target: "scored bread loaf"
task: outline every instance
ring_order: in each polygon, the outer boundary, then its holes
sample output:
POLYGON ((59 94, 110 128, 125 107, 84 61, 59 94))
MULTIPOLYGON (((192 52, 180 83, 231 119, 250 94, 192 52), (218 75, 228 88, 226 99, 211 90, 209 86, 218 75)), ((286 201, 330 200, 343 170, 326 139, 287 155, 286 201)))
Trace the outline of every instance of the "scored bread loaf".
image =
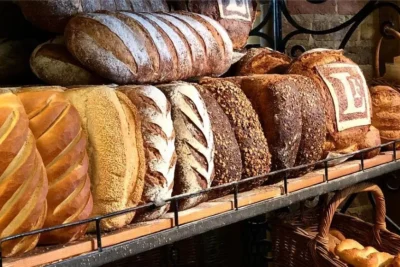
POLYGON ((104 12, 91 14, 79 15, 70 20, 65 31, 66 44, 69 50, 84 66, 103 77, 120 84, 135 83, 159 83, 198 76, 211 75, 221 75, 230 67, 232 59, 232 43, 224 29, 216 22, 208 18, 190 13, 180 14, 131 13, 125 12, 104 12), (193 49, 196 45, 200 49, 193 49))
POLYGON ((306 52, 293 61, 288 71, 291 74, 298 74, 306 76, 314 80, 323 99, 326 117, 326 126, 327 132, 326 139, 326 143, 324 147, 324 156, 326 156, 332 151, 345 151, 352 152, 362 140, 368 130, 371 123, 371 107, 369 91, 363 74, 360 68, 352 61, 343 55, 343 51, 339 50, 317 49, 306 52))
MULTIPOLYGON (((93 215, 103 215, 136 206, 139 202, 142 196, 146 167, 140 118, 136 109, 124 94, 106 86, 95 86, 91 87, 82 87, 65 91, 66 96, 76 108, 82 120, 82 128, 88 137, 89 175, 91 179, 93 200, 93 215)), ((135 213, 128 213, 123 215, 102 220, 101 225, 102 229, 107 230, 120 228, 130 223, 135 213)))
MULTIPOLYGON (((266 138, 265 137, 258 117, 250 102, 240 88, 232 82, 219 79, 207 78, 203 78, 200 82, 202 86, 212 94, 219 104, 227 116, 233 129, 237 141, 240 149, 243 167, 242 168, 242 178, 246 178, 266 174, 270 171, 270 161, 271 159, 266 138)), ((254 182, 253 186, 262 183, 261 179, 259 183, 254 182)))
MULTIPOLYGON (((215 153, 214 160, 215 176, 211 186, 217 186, 241 180, 242 168, 242 162, 240 154, 240 150, 233 130, 227 117, 222 109, 209 91, 198 85, 196 87, 199 91, 205 103, 210 119, 214 136, 215 153)), ((221 197, 232 191, 233 187, 220 190, 215 190, 209 193, 209 199, 221 197)))
MULTIPOLYGON (((212 128, 210 120, 205 104, 198 91, 193 85, 186 83, 179 82, 166 85, 156 86, 165 93, 171 104, 172 108, 172 117, 176 134, 176 152, 178 157, 177 161, 175 177, 175 182, 173 194, 178 195, 188 193, 193 193, 210 187, 214 177, 214 142, 212 128)), ((183 199, 179 203, 179 209, 184 210, 193 207, 206 199, 206 195, 201 195, 183 199)))
MULTIPOLYGON (((91 214, 93 206, 92 196, 90 190, 90 179, 88 175, 88 159, 86 151, 86 136, 82 130, 80 118, 78 112, 64 96, 61 88, 55 87, 32 87, 18 90, 17 95, 21 101, 28 115, 30 128, 36 139, 37 147, 46 168, 49 187, 47 198, 48 209, 44 227, 50 227, 82 220, 89 218, 91 214)), ((66 243, 77 239, 85 233, 87 226, 81 225, 60 230, 48 232, 41 235, 40 244, 49 244, 66 243)))
POLYGON ((52 85, 68 86, 75 85, 100 84, 105 83, 105 80, 85 69, 68 51, 62 38, 56 38, 42 44, 37 47, 33 52, 30 59, 30 66, 34 74, 40 79, 46 83, 52 85))
MULTIPOLYGON (((162 203, 163 200, 171 197, 174 183, 174 175, 177 158, 175 148, 175 133, 171 116, 171 105, 165 96, 160 90, 153 86, 123 86, 118 88, 123 93, 128 97, 137 108, 142 120, 142 130, 147 166, 143 193, 140 204, 144 204, 150 202, 162 203)), ((165 205, 160 208, 151 211, 139 210, 134 219, 136 221, 143 221, 156 219, 162 216, 168 209, 169 205, 165 205)))
POLYGON ((73 16, 80 13, 86 13, 95 12, 101 10, 116 11, 121 10, 139 12, 168 12, 169 10, 165 0, 140 0, 142 1, 132 0, 127 1, 125 0, 106 1, 96 0, 69 0, 57 1, 47 0, 41 1, 23 0, 19 0, 15 2, 20 6, 25 17, 28 20, 36 26, 44 30, 52 32, 63 33, 65 27, 69 19, 73 16))
MULTIPOLYGON (((40 155, 36 147, 35 139, 29 128, 29 120, 21 103, 17 97, 9 91, 1 90, 0 95, 0 122, 1 126, 0 136, 1 140, 0 145, 0 173, 1 177, 0 184, 0 239, 10 236, 42 228, 44 221, 46 217, 47 207, 46 197, 48 189, 47 175, 40 155)), ((1 244, 2 256, 8 257, 29 251, 35 247, 39 239, 39 235, 33 235, 23 238, 5 242, 1 244)))

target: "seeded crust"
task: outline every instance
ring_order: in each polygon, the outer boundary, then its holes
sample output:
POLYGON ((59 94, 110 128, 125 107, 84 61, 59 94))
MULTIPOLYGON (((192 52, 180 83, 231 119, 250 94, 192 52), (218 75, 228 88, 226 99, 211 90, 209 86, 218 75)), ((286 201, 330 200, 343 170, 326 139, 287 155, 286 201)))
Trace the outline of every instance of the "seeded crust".
MULTIPOLYGON (((203 87, 210 92, 220 105, 228 118, 234 131, 240 150, 243 164, 242 173, 242 179, 268 173, 270 170, 271 157, 269 151, 267 141, 265 137, 258 117, 250 102, 240 88, 231 82, 219 79, 207 78, 203 78, 200 82, 203 87)), ((254 187, 261 183, 255 183, 254 187)))
POLYGON ((236 76, 243 76, 255 74, 282 74, 286 72, 290 64, 291 60, 288 56, 284 54, 277 51, 272 50, 269 48, 251 48, 247 53, 236 65, 236 76))
MULTIPOLYGON (((196 87, 199 91, 205 103, 211 122, 214 135, 215 152, 214 157, 215 176, 211 186, 216 186, 240 180, 242 172, 242 163, 239 146, 236 140, 235 135, 228 118, 217 102, 213 97, 210 92, 205 89, 202 86, 198 85, 196 87)), ((221 197, 232 191, 232 188, 223 190, 213 191, 209 194, 209 199, 221 197)))
POLYGON ((331 151, 347 150, 351 147, 357 148, 357 144, 361 143, 363 138, 368 131, 369 126, 363 126, 355 127, 338 132, 337 129, 337 123, 335 117, 335 113, 334 104, 328 88, 314 67, 325 65, 332 63, 342 63, 355 64, 353 61, 344 56, 342 50, 322 50, 313 52, 306 53, 294 60, 290 66, 288 72, 290 74, 297 74, 306 76, 312 79, 316 83, 323 100, 325 109, 327 134, 326 135, 326 141, 323 154, 324 157, 331 151))

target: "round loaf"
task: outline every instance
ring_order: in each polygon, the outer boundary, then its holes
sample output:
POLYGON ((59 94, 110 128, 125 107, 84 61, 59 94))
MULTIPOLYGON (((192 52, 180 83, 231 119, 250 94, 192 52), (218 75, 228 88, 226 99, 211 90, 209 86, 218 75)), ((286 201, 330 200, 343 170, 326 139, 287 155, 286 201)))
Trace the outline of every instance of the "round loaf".
POLYGON ((34 74, 40 79, 46 83, 52 85, 69 86, 76 85, 99 84, 105 83, 105 80, 87 70, 69 53, 62 40, 58 39, 54 39, 38 46, 33 52, 30 59, 30 66, 34 74))
MULTIPOLYGON (((371 125, 369 130, 365 135, 361 143, 357 145, 359 150, 366 149, 374 147, 381 145, 381 142, 380 133, 378 129, 372 126, 371 125)), ((366 159, 372 158, 380 154, 381 149, 379 148, 366 152, 363 156, 365 160, 366 159)), ((358 158, 361 158, 361 154, 358 154, 354 157, 358 158)))
MULTIPOLYGON (((82 130, 80 118, 78 112, 64 96, 62 90, 56 87, 33 87, 19 90, 17 95, 24 106, 30 120, 30 128, 36 139, 37 147, 45 165, 48 178, 49 188, 47 198, 48 210, 44 227, 50 227, 82 220, 89 218, 91 214, 93 206, 92 196, 90 190, 90 179, 88 175, 88 157, 86 151, 86 136, 82 130)), ((40 244, 50 244, 65 243, 78 239, 86 232, 87 225, 83 225, 41 234, 40 244)))
MULTIPOLYGON (((178 195, 188 193, 194 193, 210 187, 214 177, 214 139, 210 119, 205 104, 198 91, 193 85, 186 83, 172 83, 172 84, 156 86, 165 93, 171 104, 172 108, 172 117, 176 134, 176 152, 178 156, 176 168, 175 183, 173 195, 178 195)), ((205 195, 201 195, 184 199, 179 202, 179 209, 184 210, 192 207, 207 199, 205 195)))
MULTIPOLYGON (((106 214, 137 206, 142 196, 146 167, 140 119, 138 112, 127 97, 122 93, 105 86, 94 86, 68 90, 64 93, 78 111, 82 121, 82 128, 88 137, 89 175, 91 179, 93 200, 93 216, 106 214)), ((130 223, 135 213, 128 213, 123 215, 106 219, 101 221, 101 229, 108 230, 120 228, 130 223)), ((93 231, 93 225, 89 228, 93 231)))
POLYGON ((243 76, 255 74, 284 74, 289 66, 291 61, 291 59, 286 55, 277 51, 275 51, 269 48, 251 48, 246 54, 236 65, 236 76, 243 76))
POLYGON ((270 167, 271 159, 266 138, 265 137, 257 114, 253 108, 250 102, 240 88, 231 82, 218 79, 206 78, 201 80, 201 85, 210 92, 217 101, 228 118, 235 134, 236 139, 239 145, 243 165, 242 170, 242 178, 246 178, 266 174, 270 171, 270 167))
MULTIPOLYGON (((160 203, 164 200, 171 197, 174 183, 174 175, 177 158, 175 150, 175 133, 171 116, 171 105, 162 92, 154 86, 125 86, 117 88, 128 97, 137 108, 142 120, 142 130, 147 166, 143 194, 139 205, 151 202, 160 203)), ((157 219, 163 215, 168 209, 169 205, 165 205, 152 211, 139 210, 134 219, 136 221, 144 221, 157 219)))
POLYGON ((360 143, 367 132, 371 123, 370 95, 362 72, 358 66, 352 61, 343 55, 343 51, 337 50, 318 49, 306 52, 293 61, 288 71, 291 74, 298 74, 306 76, 310 78, 315 82, 324 102, 326 118, 326 130, 327 128, 326 144, 324 147, 324 157, 331 151, 347 150, 351 153, 350 147, 355 148, 360 143))
MULTIPOLYGON (((217 186, 241 180, 242 168, 242 163, 239 146, 236 140, 235 135, 228 118, 222 109, 209 91, 208 91, 201 86, 196 86, 200 93, 204 101, 211 121, 212 129, 214 136, 215 153, 214 158, 215 176, 211 186, 217 186)), ((233 188, 228 188, 223 190, 217 190, 210 192, 209 199, 221 197, 230 193, 233 188)))
MULTIPOLYGON (((40 155, 36 147, 35 139, 29 128, 29 120, 22 105, 17 96, 8 91, 2 90, 0 93, 0 136, 1 140, 0 147, 0 173, 1 177, 0 184, 0 239, 14 235, 35 230, 42 228, 46 217, 47 207, 46 197, 48 190, 48 184, 46 172, 40 155)), ((39 239, 39 234, 2 243, 2 256, 9 257, 29 251, 35 247, 39 239)))

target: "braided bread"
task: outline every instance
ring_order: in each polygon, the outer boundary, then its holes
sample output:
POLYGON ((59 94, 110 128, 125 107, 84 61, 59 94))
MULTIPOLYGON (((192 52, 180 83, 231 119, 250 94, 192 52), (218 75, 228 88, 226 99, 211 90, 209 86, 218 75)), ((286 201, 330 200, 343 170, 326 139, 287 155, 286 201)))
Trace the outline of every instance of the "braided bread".
MULTIPOLYGON (((9 236, 38 229, 42 227, 46 216, 47 208, 46 195, 48 191, 48 185, 46 173, 42 160, 37 150, 34 137, 29 128, 29 120, 21 103, 15 95, 8 91, 2 91, 0 94, 0 204, 0 239, 9 236)), ((2 244, 2 255, 7 257, 28 251, 35 247, 39 239, 39 235, 34 235, 6 242, 2 244)))
MULTIPOLYGON (((82 130, 80 118, 77 111, 63 95, 62 90, 56 87, 33 87, 18 91, 17 95, 24 106, 30 120, 30 127, 37 141, 37 146, 46 168, 49 184, 49 191, 47 196, 48 210, 44 226, 48 227, 72 222, 87 219, 91 214, 93 206, 92 196, 90 190, 90 179, 88 175, 88 157, 86 151, 86 136, 82 130)), ((41 234, 40 244, 65 243, 77 239, 85 233, 87 226, 83 225, 41 234)))

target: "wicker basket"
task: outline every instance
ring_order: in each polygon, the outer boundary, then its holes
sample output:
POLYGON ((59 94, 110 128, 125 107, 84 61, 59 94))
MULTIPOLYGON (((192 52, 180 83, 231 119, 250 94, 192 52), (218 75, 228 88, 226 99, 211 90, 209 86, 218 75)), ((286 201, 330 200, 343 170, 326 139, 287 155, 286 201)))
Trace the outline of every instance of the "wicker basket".
POLYGON ((396 254, 400 251, 400 236, 392 233, 386 230, 385 217, 386 210, 383 193, 378 186, 370 183, 363 183, 345 189, 336 193, 324 210, 320 212, 323 209, 311 210, 302 214, 298 214, 282 222, 282 220, 276 221, 273 226, 274 266, 291 267, 330 266, 336 266, 347 267, 348 265, 338 259, 328 251, 328 234, 331 226, 336 229, 342 232, 347 238, 356 240, 365 246, 372 246, 381 251, 396 254), (335 212, 341 203, 351 194, 368 191, 372 192, 376 201, 375 225, 367 223, 357 218, 335 212))

